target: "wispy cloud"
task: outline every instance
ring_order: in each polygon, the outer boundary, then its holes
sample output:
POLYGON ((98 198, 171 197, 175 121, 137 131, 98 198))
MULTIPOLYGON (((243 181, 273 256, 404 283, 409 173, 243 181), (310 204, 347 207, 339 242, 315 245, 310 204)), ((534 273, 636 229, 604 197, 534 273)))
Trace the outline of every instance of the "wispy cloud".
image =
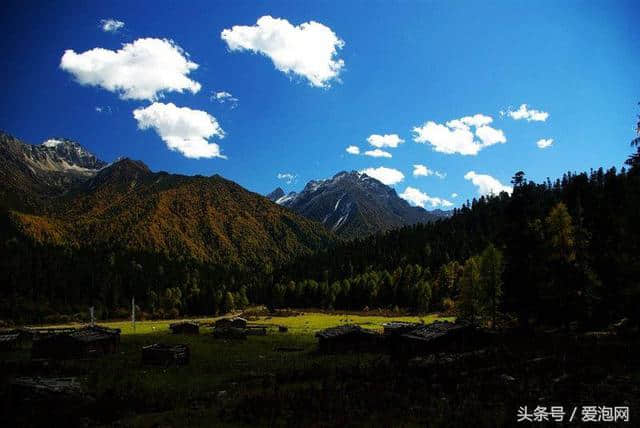
POLYGON ((230 108, 232 109, 236 108, 239 102, 239 98, 235 97, 230 93, 226 91, 218 91, 212 93, 211 99, 221 104, 225 104, 225 103, 229 104, 230 108))
POLYGON ((425 208, 425 205, 429 205, 430 208, 448 208, 454 205, 450 201, 437 197, 432 197, 416 188, 407 186, 403 193, 399 194, 400 197, 408 201, 412 205, 421 207, 425 208))
POLYGON ((548 139, 541 139, 536 142, 537 147, 541 149, 545 149, 552 146, 554 142, 554 140, 550 138, 548 139))
POLYGON ((477 191, 479 195, 484 195, 493 194, 497 195, 502 192, 511 193, 513 189, 509 186, 503 185, 500 181, 493 177, 489 175, 483 174, 478 174, 474 171, 469 171, 464 177, 465 179, 470 181, 477 187, 477 191))
POLYGON ((549 113, 542 111, 528 108, 527 104, 521 104, 517 110, 513 110, 510 106, 506 111, 500 111, 500 116, 508 116, 515 120, 526 120, 530 122, 533 121, 546 121, 549 116, 549 113))
POLYGON ((359 147, 352 145, 350 145, 344 150, 348 153, 353 155, 357 155, 360 154, 360 150, 359 147))
POLYGON ((105 32, 115 33, 117 32, 125 26, 125 22, 117 20, 112 18, 108 19, 101 19, 100 22, 100 28, 105 32))
POLYGON ((446 177, 446 173, 444 173, 437 171, 429 169, 427 166, 420 164, 414 164, 413 167, 413 175, 414 177, 425 176, 435 176, 441 179, 443 179, 446 177))
POLYGON ((358 172, 363 173, 378 180, 386 185, 393 185, 398 183, 404 180, 404 174, 400 171, 396 169, 383 167, 376 168, 367 168, 358 172))
POLYGON ((367 142, 371 145, 378 148, 382 148, 386 147, 393 148, 397 148, 400 144, 404 142, 404 140, 400 138, 397 134, 388 134, 382 135, 376 134, 372 134, 367 138, 367 142))
POLYGON ((488 125, 494 121, 492 117, 479 114, 449 121, 444 124, 439 124, 430 120, 421 126, 413 127, 414 136, 413 140, 418 143, 427 143, 431 145, 435 151, 448 154, 476 155, 481 150, 492 145, 500 143, 506 143, 507 140, 502 130, 496 129, 488 125))
POLYGON ((392 157, 391 153, 388 152, 380 149, 375 149, 373 150, 366 151, 363 153, 367 156, 374 157, 381 157, 390 158, 392 157))
POLYGON ((283 180, 285 183, 290 184, 297 180, 297 174, 291 173, 279 173, 278 172, 277 177, 279 180, 283 180))

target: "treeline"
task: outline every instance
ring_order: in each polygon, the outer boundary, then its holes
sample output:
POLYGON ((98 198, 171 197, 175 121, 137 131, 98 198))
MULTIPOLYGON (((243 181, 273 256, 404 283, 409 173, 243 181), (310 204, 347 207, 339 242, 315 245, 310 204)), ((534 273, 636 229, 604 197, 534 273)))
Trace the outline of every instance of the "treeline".
POLYGON ((588 324, 602 324, 624 316, 637 319, 640 293, 640 149, 627 160, 628 169, 600 169, 578 174, 568 173, 554 182, 533 183, 520 171, 513 176, 513 193, 482 197, 466 203, 449 219, 407 227, 359 240, 343 242, 284 266, 206 265, 184 257, 173 258, 159 253, 134 253, 118 247, 84 248, 44 245, 31 241, 12 226, 9 213, 0 213, 0 319, 40 321, 60 314, 87 313, 88 306, 95 306, 102 317, 126 316, 133 296, 141 311, 153 317, 173 317, 185 314, 217 314, 256 303, 275 307, 319 307, 339 309, 396 308, 420 312, 455 309, 459 315, 477 320, 493 320, 500 312, 515 314, 525 326, 531 321, 559 324, 578 321, 588 324))

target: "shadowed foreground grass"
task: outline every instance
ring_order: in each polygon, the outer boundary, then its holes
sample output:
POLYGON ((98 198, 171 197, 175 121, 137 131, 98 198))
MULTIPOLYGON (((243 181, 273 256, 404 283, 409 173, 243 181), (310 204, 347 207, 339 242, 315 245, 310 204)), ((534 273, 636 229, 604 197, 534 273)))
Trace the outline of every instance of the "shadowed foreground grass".
MULTIPOLYGON (((167 327, 172 321, 138 321, 134 329, 130 321, 108 322, 99 324, 122 329, 120 353, 93 360, 53 362, 43 370, 17 365, 13 373, 8 373, 5 381, 14 376, 50 375, 80 377, 84 390, 95 402, 90 415, 92 423, 108 424, 117 419, 127 426, 151 426, 159 422, 174 426, 242 426, 242 418, 226 415, 229 401, 267 389, 308 387, 341 370, 357 370, 361 367, 370 366, 381 356, 372 354, 322 355, 316 352, 316 331, 347 323, 355 323, 367 328, 381 330, 384 322, 393 320, 434 322, 438 315, 393 317, 315 313, 305 313, 299 316, 283 317, 260 317, 251 323, 269 325, 267 336, 251 336, 245 341, 213 339, 210 328, 201 327, 201 334, 196 336, 172 335, 167 327), (158 367, 142 365, 141 348, 146 345, 159 342, 170 344, 188 344, 191 349, 191 363, 184 367, 158 367), (287 326, 288 332, 280 333, 277 326, 287 326)), ((7 354, 0 354, 3 360, 28 360, 28 352, 23 350, 7 354)))

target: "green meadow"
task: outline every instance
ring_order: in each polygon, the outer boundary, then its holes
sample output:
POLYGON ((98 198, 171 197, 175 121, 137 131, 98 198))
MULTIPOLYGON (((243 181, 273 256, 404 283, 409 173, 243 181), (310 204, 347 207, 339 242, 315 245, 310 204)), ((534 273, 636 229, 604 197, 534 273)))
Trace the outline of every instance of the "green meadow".
MULTIPOLYGON (((379 315, 322 313, 310 312, 288 317, 252 317, 250 323, 268 326, 266 336, 250 336, 245 340, 225 340, 212 337, 211 328, 201 326, 200 335, 192 336, 170 334, 169 326, 174 320, 135 322, 135 330, 131 321, 100 322, 100 325, 122 329, 119 353, 89 360, 54 362, 48 369, 48 375, 78 377, 88 395, 94 397, 105 421, 115 418, 130 426, 150 426, 159 421, 175 426, 190 425, 200 426, 221 425, 243 425, 237 417, 225 416, 227 407, 233 408, 241 398, 276 388, 307 388, 340 371, 368 367, 382 357, 378 354, 355 353, 340 355, 323 355, 317 352, 315 333, 323 329, 348 323, 381 331, 383 323, 393 320, 429 323, 441 318, 437 315, 388 317, 379 315), (163 367, 143 365, 141 359, 141 347, 154 343, 187 344, 191 350, 191 364, 181 367, 163 367), (278 326, 287 326, 288 332, 279 332, 278 326)), ((26 349, 1 357, 27 360, 29 356, 26 349)), ((213 322, 218 318, 197 319, 202 323, 213 322)))

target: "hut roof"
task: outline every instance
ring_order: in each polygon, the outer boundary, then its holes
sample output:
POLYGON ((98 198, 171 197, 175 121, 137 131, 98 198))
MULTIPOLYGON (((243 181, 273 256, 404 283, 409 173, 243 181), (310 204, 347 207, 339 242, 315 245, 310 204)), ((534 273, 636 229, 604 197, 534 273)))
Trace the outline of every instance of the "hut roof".
POLYGON ((19 335, 19 333, 15 333, 11 334, 0 334, 0 342, 4 343, 16 341, 18 339, 19 335))
POLYGON ((169 326, 170 329, 172 329, 186 326, 190 326, 199 327, 199 323, 196 321, 179 321, 181 322, 171 323, 169 326))
POLYGON ((407 333, 403 334, 402 337, 410 339, 425 341, 431 341, 445 336, 457 334, 470 328, 470 325, 459 323, 452 323, 444 321, 436 321, 433 323, 420 326, 407 333))
POLYGON ((82 342, 88 342, 100 340, 107 339, 120 334, 121 330, 98 326, 91 326, 74 331, 68 335, 73 338, 82 342))
POLYGON ((377 335, 377 333, 373 331, 363 328, 358 325, 350 324, 346 324, 335 327, 330 328, 320 331, 316 333, 316 337, 323 339, 327 339, 350 336, 362 336, 377 335))

